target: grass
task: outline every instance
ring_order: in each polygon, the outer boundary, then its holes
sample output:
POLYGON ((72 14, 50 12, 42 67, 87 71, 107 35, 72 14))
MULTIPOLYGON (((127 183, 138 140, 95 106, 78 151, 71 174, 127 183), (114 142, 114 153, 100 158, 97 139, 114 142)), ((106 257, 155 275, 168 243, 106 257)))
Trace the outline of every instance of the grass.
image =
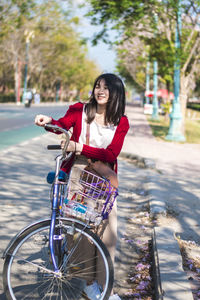
POLYGON ((186 120, 185 132, 186 140, 189 143, 195 143, 199 144, 200 142, 200 120, 198 121, 186 120))
MULTIPOLYGON (((189 109, 188 109, 186 113, 185 132, 186 143, 191 143, 200 144, 200 112, 193 111, 189 109)), ((170 119, 166 120, 165 116, 160 115, 158 120, 151 120, 151 117, 148 117, 148 122, 151 127, 153 134, 157 139, 161 140, 166 141, 165 138, 168 133, 170 124, 170 119)))

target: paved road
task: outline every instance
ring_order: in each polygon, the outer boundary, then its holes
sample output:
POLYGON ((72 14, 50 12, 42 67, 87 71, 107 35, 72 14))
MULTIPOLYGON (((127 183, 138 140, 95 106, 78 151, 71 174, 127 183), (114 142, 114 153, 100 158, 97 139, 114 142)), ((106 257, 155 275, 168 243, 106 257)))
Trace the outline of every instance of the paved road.
POLYGON ((1 103, 0 108, 0 150, 5 149, 10 146, 15 145, 26 140, 43 134, 43 130, 40 128, 34 125, 34 121, 35 115, 40 113, 50 115, 56 118, 63 116, 67 109, 68 105, 66 104, 53 106, 49 104, 45 105, 36 106, 32 106, 29 108, 25 108, 24 106, 8 105, 2 105, 1 103))

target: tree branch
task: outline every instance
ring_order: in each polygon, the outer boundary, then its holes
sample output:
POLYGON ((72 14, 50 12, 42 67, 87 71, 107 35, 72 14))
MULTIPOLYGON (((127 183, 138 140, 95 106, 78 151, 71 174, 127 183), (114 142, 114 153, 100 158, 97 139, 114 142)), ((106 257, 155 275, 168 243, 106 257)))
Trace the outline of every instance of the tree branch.
POLYGON ((186 70, 196 50, 199 44, 200 40, 200 36, 199 35, 195 42, 195 44, 194 44, 192 49, 182 69, 182 71, 184 74, 186 70))

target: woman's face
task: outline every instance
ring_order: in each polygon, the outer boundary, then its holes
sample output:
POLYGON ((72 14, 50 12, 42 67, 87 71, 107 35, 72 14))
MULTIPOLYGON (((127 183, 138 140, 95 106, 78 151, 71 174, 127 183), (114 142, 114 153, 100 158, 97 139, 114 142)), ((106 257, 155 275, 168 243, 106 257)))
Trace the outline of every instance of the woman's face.
POLYGON ((94 92, 94 96, 96 100, 98 105, 104 105, 108 102, 109 98, 109 90, 106 84, 104 79, 102 79, 98 81, 95 87, 94 92))

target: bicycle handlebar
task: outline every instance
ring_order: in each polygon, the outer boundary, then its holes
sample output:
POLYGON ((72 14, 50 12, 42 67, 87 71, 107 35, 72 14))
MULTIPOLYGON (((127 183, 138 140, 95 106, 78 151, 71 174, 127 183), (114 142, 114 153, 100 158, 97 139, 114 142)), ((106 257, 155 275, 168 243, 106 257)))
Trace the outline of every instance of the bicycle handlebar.
MULTIPOLYGON (((66 152, 69 142, 70 138, 69 134, 67 130, 57 126, 58 125, 46 124, 45 124, 44 128, 53 132, 54 133, 64 133, 66 138, 66 141, 63 149, 62 150, 63 155, 64 157, 66 156, 66 152)), ((61 149, 61 145, 48 145, 47 148, 49 150, 59 150, 61 149)))
POLYGON ((68 136, 69 138, 69 134, 67 130, 57 126, 58 125, 46 124, 45 124, 44 128, 48 130, 50 130, 54 132, 55 133, 61 132, 65 134, 67 138, 68 136))
POLYGON ((61 145, 48 145, 47 148, 49 150, 60 150, 61 149, 61 145))

